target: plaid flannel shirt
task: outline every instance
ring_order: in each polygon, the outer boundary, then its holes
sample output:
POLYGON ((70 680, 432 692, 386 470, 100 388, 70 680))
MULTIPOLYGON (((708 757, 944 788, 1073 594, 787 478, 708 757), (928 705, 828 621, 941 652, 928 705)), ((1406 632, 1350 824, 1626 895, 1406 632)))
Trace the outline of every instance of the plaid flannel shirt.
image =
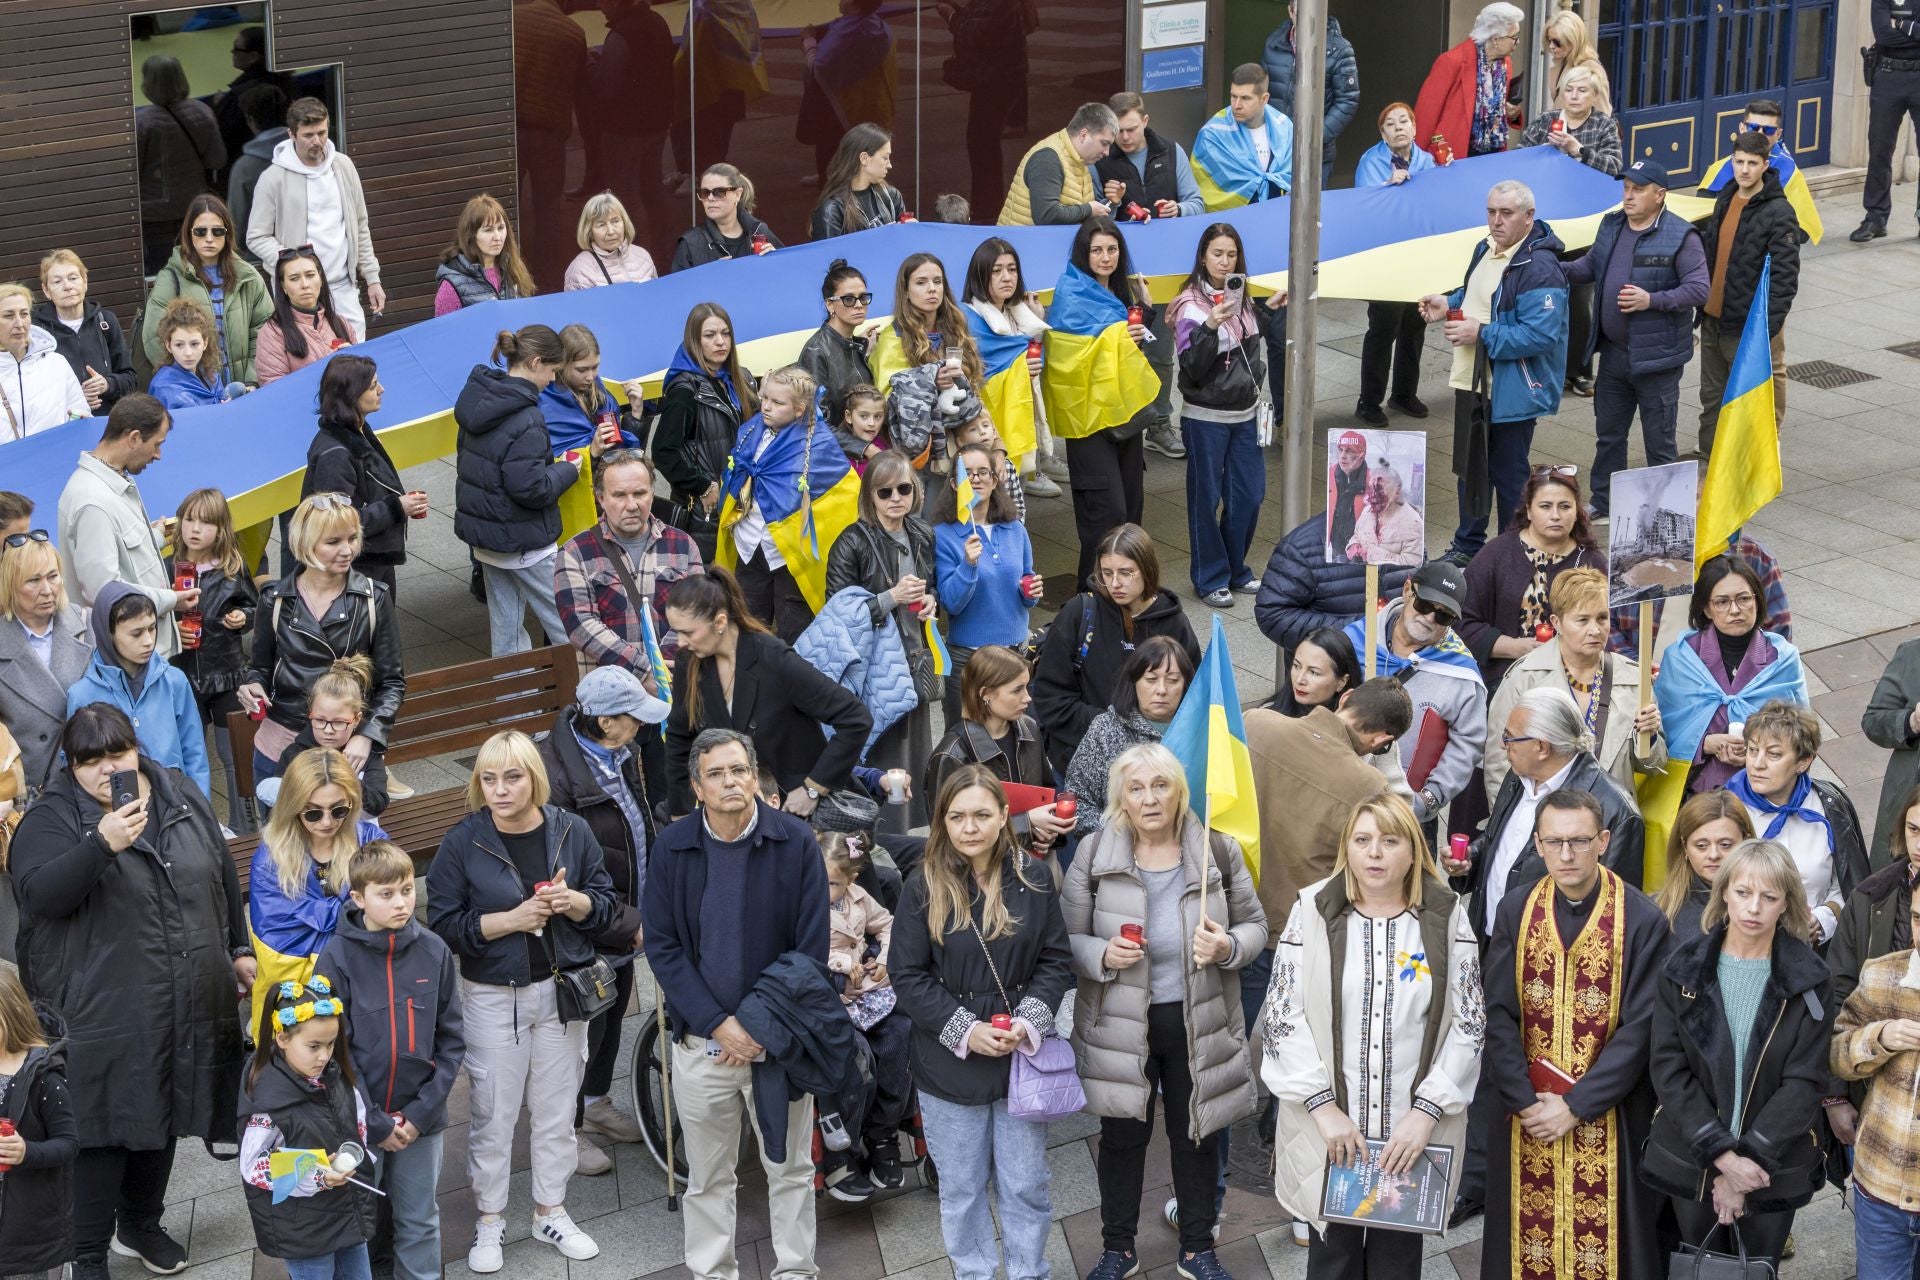
MULTIPOLYGON (((571 643, 595 665, 619 664, 643 676, 650 670, 644 651, 641 615, 628 595, 612 557, 626 554, 602 521, 562 545, 554 569, 557 608, 571 643)), ((650 522, 645 550, 639 563, 628 565, 635 583, 647 600, 664 658, 671 665, 679 639, 665 624, 665 594, 672 583, 702 570, 701 554, 690 536, 655 517, 650 522)))
POLYGON ((1856 1126, 1853 1173, 1856 1184, 1880 1201, 1910 1213, 1920 1212, 1920 1113, 1913 1103, 1920 1086, 1920 1051, 1891 1051, 1880 1043, 1881 1028, 1890 1020, 1920 1018, 1920 989, 1902 986, 1913 952, 1900 951, 1868 961, 1861 972, 1859 986, 1846 1000, 1836 1019, 1830 1055, 1833 1072, 1843 1079, 1871 1081, 1856 1126))

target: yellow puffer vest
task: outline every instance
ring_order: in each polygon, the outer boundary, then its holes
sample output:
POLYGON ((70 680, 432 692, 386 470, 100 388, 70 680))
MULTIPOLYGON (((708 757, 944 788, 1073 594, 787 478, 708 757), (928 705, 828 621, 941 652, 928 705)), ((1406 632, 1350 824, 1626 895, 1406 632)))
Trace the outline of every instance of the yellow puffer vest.
POLYGON ((998 220, 1000 226, 1035 226, 1031 197, 1025 177, 1028 161, 1041 150, 1051 150, 1058 154, 1062 163, 1064 179, 1060 202, 1066 205, 1084 204, 1091 201, 1095 194, 1091 172, 1073 148, 1067 131, 1063 129, 1043 139, 1023 155, 1017 167, 1009 193, 998 220))

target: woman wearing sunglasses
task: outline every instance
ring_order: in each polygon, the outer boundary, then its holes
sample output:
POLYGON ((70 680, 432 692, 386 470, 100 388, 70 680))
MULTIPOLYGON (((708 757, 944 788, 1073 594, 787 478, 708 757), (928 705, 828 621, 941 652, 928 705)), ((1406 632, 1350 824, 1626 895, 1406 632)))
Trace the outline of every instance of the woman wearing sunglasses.
POLYGON ((1522 489, 1519 511, 1509 529, 1486 544, 1466 567, 1467 594, 1458 631, 1480 665, 1490 690, 1497 688, 1508 667, 1547 642, 1541 626, 1549 623, 1551 585, 1563 571, 1584 567, 1606 572, 1606 554, 1595 544, 1575 467, 1569 466, 1537 466, 1522 489))
POLYGON ((253 987, 252 1014, 256 1026, 265 994, 282 981, 304 981, 312 975, 318 955, 332 936, 348 894, 348 864, 353 854, 371 840, 388 838, 385 831, 362 811, 362 790, 354 768, 342 752, 318 746, 296 757, 281 779, 277 801, 253 855, 248 884, 248 927, 261 978, 253 987))
POLYGON ((874 297, 863 275, 843 259, 835 259, 828 267, 821 289, 827 320, 807 341, 795 362, 812 375, 825 395, 824 409, 829 422, 842 422, 845 395, 851 387, 873 384, 867 336, 861 331, 868 328, 868 309, 874 297))
POLYGON ((274 314, 274 305, 260 272, 236 254, 236 230, 225 202, 212 195, 198 195, 191 201, 172 253, 155 276, 142 313, 141 338, 149 363, 157 369, 169 360, 160 335, 160 323, 171 301, 183 297, 198 301, 213 315, 223 374, 218 379, 221 384, 236 382, 257 386, 254 358, 259 332, 274 314))
MULTIPOLYGON (((838 536, 828 555, 825 589, 829 597, 852 585, 873 593, 869 606, 874 628, 890 625, 897 629, 913 672, 918 706, 891 726, 867 749, 866 763, 878 769, 913 769, 931 753, 931 704, 941 691, 928 642, 926 626, 936 618, 934 533, 924 519, 914 513, 921 505, 920 480, 905 456, 889 449, 874 457, 862 477, 858 519, 838 536)), ((910 798, 910 828, 926 824, 926 797, 917 794, 910 798)))
POLYGON ((754 186, 744 173, 729 163, 715 163, 701 174, 696 190, 704 214, 699 224, 680 235, 669 269, 669 273, 719 260, 745 257, 783 247, 766 223, 753 215, 754 186))

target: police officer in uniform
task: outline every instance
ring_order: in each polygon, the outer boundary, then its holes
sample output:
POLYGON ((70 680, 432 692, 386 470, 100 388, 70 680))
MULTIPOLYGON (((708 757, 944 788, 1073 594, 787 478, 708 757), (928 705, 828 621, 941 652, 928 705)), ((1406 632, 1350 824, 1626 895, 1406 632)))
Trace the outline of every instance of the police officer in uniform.
POLYGON ((1891 162, 1903 115, 1911 117, 1920 135, 1920 0, 1871 0, 1871 22, 1875 43, 1867 54, 1870 85, 1869 160, 1863 196, 1864 220, 1849 238, 1860 244, 1885 235, 1891 207, 1891 162))

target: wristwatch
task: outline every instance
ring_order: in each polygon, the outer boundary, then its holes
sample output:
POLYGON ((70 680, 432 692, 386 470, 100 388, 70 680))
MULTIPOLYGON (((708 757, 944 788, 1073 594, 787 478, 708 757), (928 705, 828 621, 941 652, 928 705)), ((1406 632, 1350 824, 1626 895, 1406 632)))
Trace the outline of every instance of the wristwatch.
POLYGON ((1441 804, 1439 795, 1430 787, 1424 787, 1419 793, 1423 803, 1429 815, 1436 814, 1441 804))
POLYGON ((809 798, 817 804, 827 792, 815 786, 811 780, 806 780, 803 784, 804 789, 809 798))

